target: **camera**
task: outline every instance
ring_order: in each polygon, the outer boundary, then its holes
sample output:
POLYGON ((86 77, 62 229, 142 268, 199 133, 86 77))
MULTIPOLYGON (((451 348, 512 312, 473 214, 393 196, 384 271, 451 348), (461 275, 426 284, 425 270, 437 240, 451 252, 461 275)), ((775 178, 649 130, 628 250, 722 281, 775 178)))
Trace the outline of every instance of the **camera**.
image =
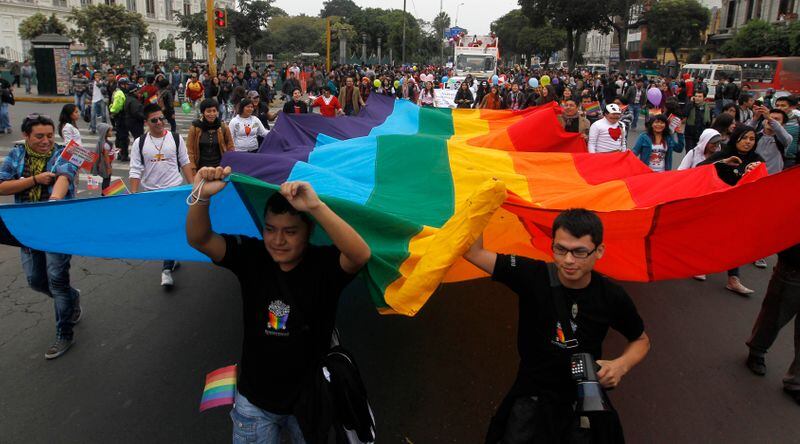
POLYGON ((576 382, 577 392, 577 397, 576 412, 580 413, 585 412, 601 412, 611 410, 606 394, 598 379, 597 374, 599 367, 590 353, 576 353, 571 356, 570 363, 570 370, 572 379, 576 382))

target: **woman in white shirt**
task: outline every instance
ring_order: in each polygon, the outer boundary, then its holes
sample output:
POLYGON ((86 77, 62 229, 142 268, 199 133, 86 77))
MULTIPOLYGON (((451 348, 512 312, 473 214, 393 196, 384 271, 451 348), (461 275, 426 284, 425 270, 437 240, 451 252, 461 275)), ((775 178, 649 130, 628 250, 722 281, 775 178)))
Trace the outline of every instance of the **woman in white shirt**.
POLYGON ((244 98, 239 102, 238 109, 238 113, 230 122, 229 126, 233 139, 235 151, 243 151, 254 152, 259 149, 258 136, 265 136, 268 132, 258 118, 253 115, 254 109, 252 101, 248 98, 244 98))
POLYGON ((81 135, 77 127, 77 122, 80 117, 80 110, 75 104, 65 104, 62 109, 59 118, 59 132, 64 142, 65 146, 74 140, 80 147, 82 145, 81 135))
POLYGON ((425 82, 424 89, 420 93, 418 99, 418 105, 426 107, 434 107, 435 94, 432 81, 425 82))

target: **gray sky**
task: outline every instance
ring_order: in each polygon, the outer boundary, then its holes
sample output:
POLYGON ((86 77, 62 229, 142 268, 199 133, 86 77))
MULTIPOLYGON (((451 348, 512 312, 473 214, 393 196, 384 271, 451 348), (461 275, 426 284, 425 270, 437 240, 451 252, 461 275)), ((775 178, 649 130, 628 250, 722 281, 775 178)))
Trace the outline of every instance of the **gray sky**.
MULTIPOLYGON (((454 24, 458 10, 458 25, 469 30, 470 33, 484 34, 489 32, 490 23, 499 17, 518 7, 517 0, 442 0, 442 9, 450 14, 452 26, 454 24), (458 8, 459 3, 465 4, 458 8)), ((310 15, 317 15, 322 8, 323 0, 276 0, 274 4, 292 15, 303 13, 310 15)), ((407 11, 414 15, 427 21, 431 21, 439 12, 440 3, 436 0, 407 0, 407 11)), ((404 0, 354 0, 356 4, 362 7, 377 7, 387 9, 402 9, 404 0)))

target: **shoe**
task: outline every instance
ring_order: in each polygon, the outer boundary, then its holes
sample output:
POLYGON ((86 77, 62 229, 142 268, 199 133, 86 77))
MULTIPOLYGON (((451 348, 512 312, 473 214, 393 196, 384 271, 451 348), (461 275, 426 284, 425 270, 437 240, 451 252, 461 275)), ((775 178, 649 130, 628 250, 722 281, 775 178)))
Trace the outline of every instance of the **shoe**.
POLYGON ((791 397, 796 403, 800 404, 800 390, 788 389, 790 388, 785 387, 784 386, 783 391, 791 397))
POLYGON ((78 296, 76 297, 75 304, 73 311, 73 314, 71 320, 75 326, 80 322, 82 316, 82 308, 80 303, 80 299, 81 291, 76 289, 78 296))
POLYGON ((705 281, 707 280, 707 276, 705 275, 696 275, 692 278, 698 281, 705 281))
POLYGON ((74 343, 74 339, 69 339, 57 338, 55 342, 48 348, 45 354, 45 358, 49 360, 57 358, 64 354, 74 343))
POLYGON ((161 286, 163 287, 170 288, 174 285, 174 281, 172 276, 172 272, 169 270, 164 270, 162 271, 161 280, 161 286))
POLYGON ((765 361, 764 357, 753 355, 752 353, 747 356, 746 365, 750 371, 756 375, 760 376, 764 376, 766 373, 766 368, 765 361))
POLYGON ((179 261, 175 261, 171 271, 176 271, 181 265, 179 261))
POLYGON ((754 291, 748 288, 743 285, 737 276, 730 277, 726 286, 726 289, 741 295, 748 295, 754 293, 754 291))
POLYGON ((765 259, 758 259, 752 264, 756 267, 762 269, 766 269, 768 265, 765 259))

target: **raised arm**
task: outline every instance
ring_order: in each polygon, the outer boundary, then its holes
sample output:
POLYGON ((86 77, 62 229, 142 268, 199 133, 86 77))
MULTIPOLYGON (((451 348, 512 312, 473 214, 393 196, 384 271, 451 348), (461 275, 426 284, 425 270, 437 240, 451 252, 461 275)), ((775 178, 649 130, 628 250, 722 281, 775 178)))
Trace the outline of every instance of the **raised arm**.
POLYGON ((223 237, 213 232, 209 215, 209 206, 211 197, 223 189, 228 184, 224 180, 231 172, 231 168, 211 167, 204 167, 199 170, 194 178, 194 188, 198 186, 201 180, 205 180, 200 193, 200 200, 189 207, 186 222, 186 234, 189 245, 209 257, 212 261, 219 262, 226 256, 226 243, 223 237))
POLYGON ((306 212, 315 218, 329 236, 341 253, 340 264, 343 270, 351 274, 355 273, 367 263, 371 256, 370 248, 359 234, 345 221, 320 200, 309 183, 297 181, 298 182, 287 182, 281 185, 280 192, 296 210, 306 212))
POLYGON ((483 235, 480 235, 467 252, 463 256, 466 260, 485 272, 491 275, 494 271, 497 258, 497 253, 486 250, 483 246, 483 235))

